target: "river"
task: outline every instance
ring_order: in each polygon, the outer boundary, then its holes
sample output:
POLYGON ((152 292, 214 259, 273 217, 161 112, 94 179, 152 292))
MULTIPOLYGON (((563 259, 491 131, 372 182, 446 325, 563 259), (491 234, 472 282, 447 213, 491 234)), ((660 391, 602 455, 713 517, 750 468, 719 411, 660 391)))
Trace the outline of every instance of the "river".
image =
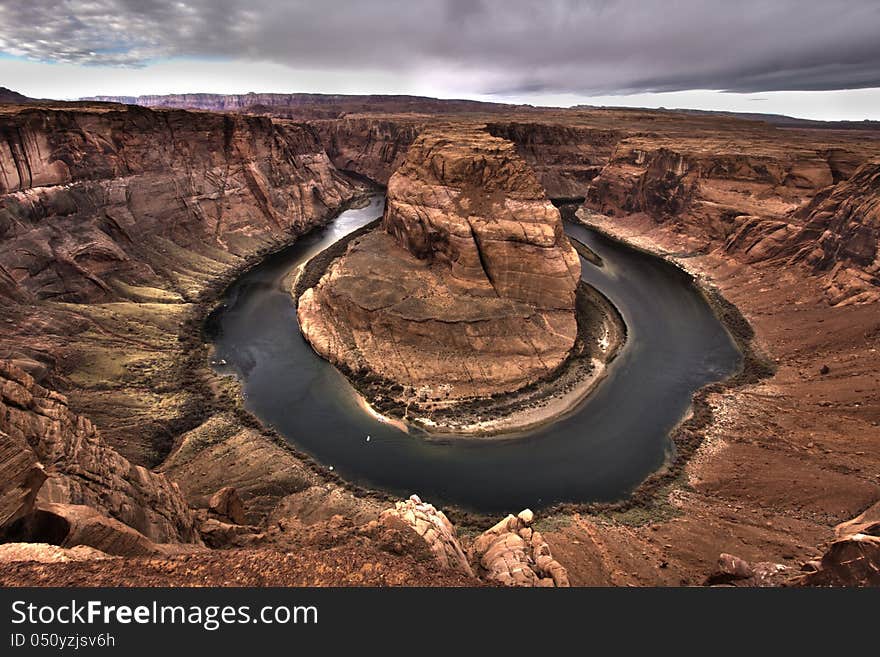
POLYGON ((247 409, 303 451, 350 482, 404 496, 415 493, 437 505, 454 505, 474 511, 492 513, 543 508, 558 502, 613 501, 624 497, 663 464, 673 446, 668 434, 687 412, 693 393, 705 384, 723 379, 737 369, 742 358, 732 339, 688 276, 664 260, 629 248, 578 224, 566 222, 566 232, 587 245, 603 259, 601 268, 582 258, 582 278, 605 294, 619 310, 628 328, 628 340, 594 392, 570 415, 510 440, 454 440, 444 442, 401 431, 372 417, 359 404, 351 386, 336 369, 315 354, 298 329, 294 302, 282 283, 292 269, 352 231, 381 215, 385 197, 376 195, 366 208, 346 210, 324 228, 310 233, 242 275, 226 291, 221 308, 211 320, 217 370, 240 377, 247 409))

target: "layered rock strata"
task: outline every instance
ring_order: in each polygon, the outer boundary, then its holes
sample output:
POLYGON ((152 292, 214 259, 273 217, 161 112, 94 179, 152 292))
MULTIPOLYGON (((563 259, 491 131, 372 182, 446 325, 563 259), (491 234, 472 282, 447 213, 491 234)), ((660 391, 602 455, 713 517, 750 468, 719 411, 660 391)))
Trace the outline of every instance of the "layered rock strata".
POLYGON ((193 515, 177 486, 166 477, 133 464, 105 444, 92 423, 69 409, 66 398, 35 383, 32 377, 13 365, 0 361, 0 442, 3 447, 5 475, 0 484, 0 500, 3 504, 0 528, 5 532, 30 534, 48 532, 66 546, 85 544, 107 551, 104 545, 95 545, 87 534, 98 540, 96 532, 82 527, 100 525, 117 534, 129 533, 132 543, 150 543, 199 542, 193 515), (126 528, 121 533, 115 525, 126 528))
POLYGON ((74 104, 0 106, 0 300, 4 322, 0 337, 0 358, 12 359, 32 375, 64 391, 73 406, 100 426, 104 439, 127 458, 141 465, 155 465, 165 456, 176 438, 204 418, 208 405, 197 389, 203 376, 192 376, 193 360, 201 366, 200 338, 191 343, 188 334, 198 333, 189 324, 203 312, 199 304, 213 284, 264 252, 278 247, 319 224, 365 190, 337 171, 326 155, 313 128, 302 124, 259 117, 74 104))
POLYGON ((353 241, 344 256, 332 263, 317 285, 301 294, 297 313, 304 334, 317 352, 350 374, 378 377, 418 396, 450 400, 515 391, 554 373, 567 357, 577 338, 575 299, 581 263, 564 234, 560 216, 510 142, 492 137, 479 129, 459 128, 422 133, 408 150, 407 159, 391 178, 381 228, 353 241))
POLYGON ((801 264, 822 278, 830 303, 865 303, 880 300, 880 160, 874 159, 861 165, 849 179, 824 188, 807 204, 790 213, 787 217, 777 219, 758 216, 742 217, 738 231, 727 241, 726 250, 750 262, 778 261, 785 265, 801 264))
POLYGON ((311 128, 300 124, 275 122, 262 118, 129 108, 122 110, 56 110, 16 106, 15 110, 1 116, 0 161, 0 263, 0 298, 89 302, 125 299, 167 302, 193 296, 213 264, 246 254, 274 239, 315 224, 353 195, 356 188, 335 171, 311 128))

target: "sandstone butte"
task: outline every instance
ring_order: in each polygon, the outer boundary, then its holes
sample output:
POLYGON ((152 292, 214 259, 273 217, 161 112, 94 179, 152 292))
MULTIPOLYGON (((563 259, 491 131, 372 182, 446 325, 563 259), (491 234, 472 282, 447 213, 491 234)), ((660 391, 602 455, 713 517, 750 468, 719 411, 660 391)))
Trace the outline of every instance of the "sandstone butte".
POLYGON ((318 353, 349 373, 374 375, 427 397, 450 400, 512 392, 552 374, 566 359, 576 340, 575 296, 580 274, 580 260, 564 233, 560 215, 510 141, 494 137, 474 126, 424 131, 409 148, 406 159, 389 180, 386 207, 380 227, 352 242, 344 255, 332 263, 318 284, 301 295, 297 312, 303 333, 318 353))

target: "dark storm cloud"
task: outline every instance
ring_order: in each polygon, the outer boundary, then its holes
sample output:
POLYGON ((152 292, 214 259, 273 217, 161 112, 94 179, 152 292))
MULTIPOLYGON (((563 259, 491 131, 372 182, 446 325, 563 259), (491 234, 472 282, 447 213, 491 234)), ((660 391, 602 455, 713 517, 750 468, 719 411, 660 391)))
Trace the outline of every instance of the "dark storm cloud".
POLYGON ((725 2, 603 0, 590 2, 558 0, 528 2, 455 0, 366 2, 351 0, 283 2, 264 0, 201 0, 185 2, 130 0, 67 1, 49 0, 0 0, 0 52, 43 61, 128 66, 141 66, 162 58, 212 57, 275 62, 295 68, 346 70, 354 76, 366 70, 461 77, 474 93, 579 93, 586 94, 715 89, 747 92, 880 87, 880 4, 876 0, 839 2, 806 2, 793 0, 725 2))

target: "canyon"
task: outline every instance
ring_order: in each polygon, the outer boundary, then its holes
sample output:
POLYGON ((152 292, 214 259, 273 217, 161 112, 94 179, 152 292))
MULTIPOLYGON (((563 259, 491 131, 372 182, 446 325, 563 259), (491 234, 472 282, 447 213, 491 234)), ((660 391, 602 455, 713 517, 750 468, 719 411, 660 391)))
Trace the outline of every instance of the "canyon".
MULTIPOLYGON (((237 567, 248 584, 406 584, 671 585, 712 583, 845 585, 877 583, 876 505, 880 499, 880 380, 877 376, 880 202, 880 130, 778 126, 756 120, 661 111, 579 108, 567 110, 448 103, 402 104, 401 99, 297 100, 311 115, 260 100, 238 107, 218 98, 182 97, 180 109, 14 99, 0 107, 0 343, 2 510, 3 584, 229 584, 224 574, 237 567), (614 504, 566 506, 496 521, 410 499, 402 502, 351 486, 292 447, 249 415, 235 381, 213 372, 201 326, 221 290, 237 273, 366 197, 376 184, 389 187, 384 229, 356 239, 421 269, 426 243, 405 206, 415 194, 427 208, 446 200, 436 189, 451 182, 426 166, 432 139, 466 144, 476 130, 479 143, 517 151, 516 170, 492 171, 478 191, 509 183, 549 214, 546 199, 554 200, 564 215, 675 263, 737 310, 726 315, 755 352, 736 386, 714 385, 700 392, 696 411, 673 435, 679 454, 668 467, 677 474, 614 504), (514 582, 518 562, 533 573, 514 582)), ((516 301, 550 312, 571 311, 571 284, 516 301)), ((472 257, 455 276, 467 287, 488 290, 472 257)), ((573 337, 570 326, 553 352, 561 359, 573 337)), ((449 252, 431 243, 432 258, 449 252)), ((358 256, 354 240, 345 258, 358 256)))

